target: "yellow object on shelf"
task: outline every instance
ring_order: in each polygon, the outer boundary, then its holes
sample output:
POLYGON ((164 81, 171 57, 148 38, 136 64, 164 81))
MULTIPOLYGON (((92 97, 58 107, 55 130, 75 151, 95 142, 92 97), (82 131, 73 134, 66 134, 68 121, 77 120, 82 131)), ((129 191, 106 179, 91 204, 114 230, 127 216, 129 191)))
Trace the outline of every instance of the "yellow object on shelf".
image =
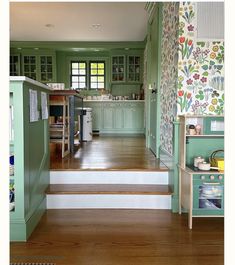
POLYGON ((220 152, 223 152, 224 154, 224 150, 218 150, 214 151, 211 155, 209 161, 210 159, 210 163, 212 167, 218 167, 220 171, 224 171, 224 157, 219 157, 215 156, 220 152))

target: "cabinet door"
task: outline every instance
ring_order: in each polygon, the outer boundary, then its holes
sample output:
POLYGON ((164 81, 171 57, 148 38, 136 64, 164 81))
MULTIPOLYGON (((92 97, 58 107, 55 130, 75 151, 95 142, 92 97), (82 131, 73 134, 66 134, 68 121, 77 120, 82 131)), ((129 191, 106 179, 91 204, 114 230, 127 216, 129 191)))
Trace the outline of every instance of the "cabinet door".
POLYGON ((132 115, 133 119, 132 117, 133 123, 133 129, 143 129, 144 127, 144 109, 141 105, 141 107, 139 106, 137 106, 132 108, 132 115))
POLYGON ((37 75, 37 59, 36 55, 24 55, 23 58, 23 75, 24 75, 32 79, 37 80, 38 80, 37 75))
POLYGON ((125 107, 123 110, 124 122, 124 128, 127 129, 132 129, 133 125, 133 121, 132 110, 130 106, 129 107, 125 107))
POLYGON ((127 81, 130 82, 140 82, 141 80, 141 76, 140 72, 141 68, 140 60, 140 56, 128 56, 127 67, 127 81))
POLYGON ((105 104, 103 110, 103 128, 106 129, 113 129, 114 125, 114 111, 115 109, 111 106, 109 104, 105 104))
POLYGON ((125 56, 123 55, 119 56, 112 56, 112 60, 111 67, 112 67, 111 71, 112 75, 111 78, 112 82, 124 82, 125 80, 125 70, 126 72, 125 65, 125 56))
POLYGON ((124 128, 127 129, 136 130, 140 130, 144 128, 144 110, 142 106, 131 105, 127 108, 124 108, 124 115, 123 113, 124 119, 124 128))
POLYGON ((115 109, 114 116, 114 125, 115 129, 122 129, 123 127, 123 108, 122 110, 121 104, 118 104, 115 109))
POLYGON ((93 105, 92 110, 92 129, 95 130, 100 130, 101 128, 101 119, 102 115, 101 111, 101 107, 98 106, 94 107, 93 105))
POLYGON ((52 55, 23 55, 23 75, 24 75, 35 80, 39 81, 43 83, 51 82, 55 81, 55 57, 52 55))
POLYGON ((10 76, 19 76, 20 74, 20 55, 10 55, 10 76))
POLYGON ((52 82, 54 79, 53 67, 55 67, 55 65, 53 63, 53 56, 49 55, 40 55, 39 58, 39 79, 40 81, 45 83, 46 82, 52 82))

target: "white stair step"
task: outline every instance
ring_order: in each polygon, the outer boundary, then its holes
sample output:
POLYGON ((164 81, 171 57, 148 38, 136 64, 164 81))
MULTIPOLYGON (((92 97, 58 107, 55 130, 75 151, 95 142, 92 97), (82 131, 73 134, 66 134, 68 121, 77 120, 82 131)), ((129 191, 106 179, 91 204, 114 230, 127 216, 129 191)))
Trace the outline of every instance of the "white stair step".
POLYGON ((149 184, 168 185, 168 171, 50 171, 50 184, 149 184))
POLYGON ((52 194, 47 194, 47 209, 76 209, 99 208, 122 209, 124 208, 129 209, 171 209, 171 195, 118 195, 90 194, 86 195, 70 194, 62 194, 58 195, 52 194))

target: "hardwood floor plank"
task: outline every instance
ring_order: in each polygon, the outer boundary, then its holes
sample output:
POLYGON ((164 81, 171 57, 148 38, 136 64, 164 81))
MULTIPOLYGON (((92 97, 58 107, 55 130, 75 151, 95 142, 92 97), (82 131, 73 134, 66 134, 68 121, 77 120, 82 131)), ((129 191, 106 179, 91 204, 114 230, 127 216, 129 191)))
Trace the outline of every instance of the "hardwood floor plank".
POLYGON ((135 184, 137 185, 129 184, 50 184, 46 192, 48 194, 131 194, 154 195, 169 195, 173 193, 168 185, 153 185, 135 184))
POLYGON ((193 230, 189 230, 187 226, 187 215, 172 214, 169 210, 123 210, 111 209, 101 210, 87 209, 85 210, 48 210, 35 230, 29 239, 27 243, 11 243, 10 250, 11 258, 11 262, 35 262, 42 261, 53 262, 57 265, 159 265, 222 265, 224 257, 224 235, 223 218, 194 218, 194 225, 193 230))

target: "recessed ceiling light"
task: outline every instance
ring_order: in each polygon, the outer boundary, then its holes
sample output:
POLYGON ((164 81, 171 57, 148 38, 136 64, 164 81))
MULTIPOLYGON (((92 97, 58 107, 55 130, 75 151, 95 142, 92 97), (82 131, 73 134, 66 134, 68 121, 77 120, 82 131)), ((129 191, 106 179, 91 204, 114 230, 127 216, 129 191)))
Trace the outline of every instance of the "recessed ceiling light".
POLYGON ((40 49, 36 47, 37 48, 33 48, 36 50, 40 49))
POLYGON ((97 29, 101 27, 101 24, 97 23, 98 24, 92 24, 92 27, 95 29, 97 29))
POLYGON ((56 27, 52 24, 45 24, 46 25, 44 26, 49 28, 56 27))

